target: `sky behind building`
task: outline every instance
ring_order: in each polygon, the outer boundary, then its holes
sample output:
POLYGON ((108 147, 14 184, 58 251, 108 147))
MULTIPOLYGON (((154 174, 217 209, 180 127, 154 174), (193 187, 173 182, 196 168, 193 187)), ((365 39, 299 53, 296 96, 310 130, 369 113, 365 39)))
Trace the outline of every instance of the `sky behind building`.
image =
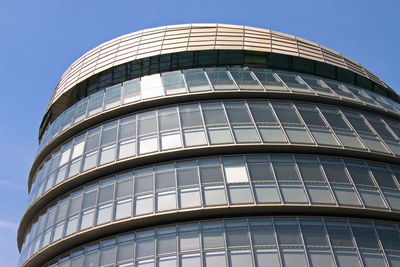
POLYGON ((400 78, 398 64, 400 57, 398 50, 400 38, 400 18, 397 13, 400 7, 400 1, 382 1, 378 6, 376 1, 364 0, 346 1, 342 0, 278 1, 215 1, 211 0, 195 1, 136 1, 120 0, 114 1, 98 0, 84 1, 40 0, 19 1, 2 0, 0 11, 0 81, 2 100, 0 108, 1 171, 0 176, 0 266, 16 266, 18 259, 18 252, 16 242, 16 233, 19 221, 26 207, 28 173, 36 152, 38 128, 48 102, 59 78, 69 65, 87 51, 104 42, 124 34, 143 29, 171 24, 192 23, 221 23, 245 25, 269 29, 298 36, 338 51, 366 67, 399 93, 400 87, 400 78))

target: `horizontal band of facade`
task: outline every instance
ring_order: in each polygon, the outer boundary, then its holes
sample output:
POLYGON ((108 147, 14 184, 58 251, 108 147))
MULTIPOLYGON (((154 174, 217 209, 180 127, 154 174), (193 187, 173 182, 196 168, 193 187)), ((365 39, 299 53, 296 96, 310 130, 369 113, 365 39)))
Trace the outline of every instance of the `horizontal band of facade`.
POLYGON ((361 211, 350 208, 336 208, 328 209, 324 207, 308 206, 310 207, 298 206, 278 206, 259 206, 251 207, 247 206, 239 207, 215 208, 200 210, 190 210, 179 213, 173 212, 157 216, 152 215, 147 217, 125 220, 107 224, 72 235, 55 243, 31 256, 22 266, 26 267, 37 266, 41 265, 55 257, 79 245, 100 239, 134 230, 183 222, 191 222, 199 220, 219 219, 232 217, 245 216, 249 217, 254 216, 264 216, 268 213, 268 216, 297 216, 300 214, 303 216, 313 216, 313 218, 318 218, 327 216, 338 219, 348 218, 365 219, 384 220, 391 223, 400 221, 399 215, 390 213, 370 210, 361 211))
POLYGON ((307 155, 319 155, 334 156, 367 160, 395 164, 400 165, 400 159, 387 156, 378 153, 366 152, 350 149, 338 149, 327 147, 316 147, 300 145, 276 145, 248 144, 246 145, 227 145, 198 148, 189 148, 184 150, 159 152, 155 154, 140 156, 115 162, 101 166, 78 175, 57 185, 45 193, 28 207, 21 221, 18 232, 18 243, 21 248, 24 237, 32 221, 37 214, 48 206, 56 199, 60 196, 100 177, 111 175, 128 170, 132 168, 137 168, 151 164, 176 160, 193 158, 193 154, 199 157, 205 156, 226 155, 233 155, 247 153, 295 153, 307 155))

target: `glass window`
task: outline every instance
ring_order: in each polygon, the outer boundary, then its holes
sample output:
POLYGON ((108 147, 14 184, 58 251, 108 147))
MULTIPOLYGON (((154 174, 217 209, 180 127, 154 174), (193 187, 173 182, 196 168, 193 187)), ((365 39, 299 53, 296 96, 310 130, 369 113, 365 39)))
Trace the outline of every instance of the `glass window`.
POLYGON ((126 103, 132 102, 140 100, 140 78, 128 81, 127 81, 123 83, 123 92, 122 94, 123 102, 126 103))
POLYGON ((195 254, 191 254, 189 255, 182 255, 180 258, 180 266, 183 267, 201 267, 200 256, 201 255, 195 254))
POLYGON ((113 199, 114 191, 114 183, 107 185, 104 186, 104 185, 100 187, 99 192, 98 203, 101 203, 109 201, 113 199))
POLYGON ((287 141, 282 130, 279 126, 259 126, 258 129, 262 138, 264 142, 281 143, 287 143, 287 141))
POLYGON ((276 184, 271 185, 267 185, 255 184, 257 185, 253 185, 253 186, 255 193, 256 202, 259 203, 277 203, 281 202, 280 199, 278 191, 275 185, 276 184))
POLYGON ((180 114, 182 128, 201 126, 203 125, 202 119, 200 113, 199 106, 197 105, 187 105, 185 106, 179 106, 179 110, 180 114))
POLYGON ((157 211, 163 211, 167 210, 176 209, 176 195, 175 191, 169 191, 167 192, 158 193, 157 196, 157 211))
POLYGON ((232 165, 234 164, 230 165, 224 165, 224 170, 227 183, 233 183, 244 182, 248 182, 249 180, 247 173, 246 168, 244 164, 238 164, 232 165))
POLYGON ((359 140, 355 135, 355 134, 349 131, 334 130, 337 136, 341 142, 345 147, 360 149, 365 149, 364 147, 359 140))
POLYGON ((332 246, 337 247, 353 247, 352 235, 348 226, 347 224, 348 223, 331 220, 327 221, 326 220, 326 225, 328 233, 332 246))
POLYGON ((161 165, 163 166, 156 167, 155 178, 155 185, 156 189, 172 188, 176 186, 175 179, 175 172, 173 167, 175 167, 172 165, 161 165))
POLYGON ((250 175, 250 177, 253 182, 258 181, 274 181, 274 178, 272 172, 270 163, 264 163, 266 162, 260 163, 252 162, 248 162, 248 168, 250 175))
POLYGON ((360 206, 360 203, 353 189, 349 187, 340 187, 334 186, 336 187, 332 187, 334 193, 339 205, 345 205, 360 206))
POLYGON ((306 128, 298 127, 284 127, 286 134, 287 134, 290 141, 290 142, 295 143, 313 143, 308 133, 305 129, 306 128))
POLYGON ((177 172, 178 186, 197 185, 199 184, 199 182, 197 166, 196 162, 182 162, 177 164, 177 172))
POLYGON ((329 246, 326 236, 325 232, 324 227, 321 221, 317 220, 309 220, 303 219, 305 220, 301 220, 301 228, 303 236, 304 241, 306 246, 329 246))
POLYGON ((161 131, 168 130, 179 129, 179 127, 178 116, 176 107, 172 107, 174 108, 167 108, 159 110, 158 112, 159 130, 161 131))
POLYGON ((258 267, 265 266, 269 266, 267 265, 274 266, 280 266, 280 264, 277 252, 276 250, 265 250, 257 249, 255 253, 256 266, 260 266, 258 267))
POLYGON ((287 203, 308 203, 308 201, 306 197, 303 189, 301 185, 291 184, 280 184, 280 187, 282 195, 283 201, 287 203))
POLYGON ((230 265, 228 266, 235 267, 252 266, 252 259, 251 255, 249 251, 244 251, 238 250, 240 251, 230 251, 229 254, 230 265))
POLYGON ((253 203, 253 200, 252 196, 251 191, 248 185, 236 185, 234 186, 229 186, 229 194, 230 200, 232 204, 236 204, 253 203))
POLYGON ((297 165, 301 174, 303 181, 310 182, 324 182, 325 180, 323 177, 319 163, 317 163, 316 158, 296 157, 297 161, 297 165))
POLYGON ((337 265, 340 267, 355 266, 355 267, 360 266, 360 262, 356 254, 357 253, 352 252, 342 251, 337 251, 335 252, 337 265))
POLYGON ((349 183, 349 181, 343 165, 340 160, 328 159, 321 159, 321 162, 328 180, 332 183, 349 183))
POLYGON ((76 232, 77 231, 78 221, 79 216, 77 215, 68 219, 67 225, 65 233, 65 236, 71 235, 71 234, 76 232))
POLYGON ((247 124, 251 123, 252 125, 252 122, 248 113, 246 106, 244 102, 226 102, 225 104, 225 108, 230 122, 233 123, 242 123, 247 124))
POLYGON ((292 220, 278 219, 276 220, 275 221, 275 228, 278 240, 280 246, 289 245, 301 245, 301 241, 300 234, 298 227, 297 222, 292 220))
POLYGON ((163 96, 164 92, 163 87, 161 80, 160 74, 153 74, 155 75, 143 76, 141 78, 141 94, 143 99, 155 97, 163 96))
POLYGON ((80 171, 81 162, 81 158, 79 158, 75 160, 71 162, 71 163, 69 171, 68 177, 71 177, 79 173, 80 171))
POLYGON ((305 105, 297 104, 296 106, 304 121, 307 126, 318 126, 325 127, 326 125, 322 119, 319 113, 315 108, 314 106, 305 105))
POLYGON ((85 209, 94 206, 96 202, 97 198, 97 189, 90 191, 86 190, 86 192, 84 194, 83 202, 82 206, 82 209, 85 209))
POLYGON ((117 130, 116 123, 110 123, 110 124, 103 126, 103 128, 101 138, 101 144, 102 146, 105 145, 115 142, 117 137, 117 130))
POLYGON ((181 139, 181 135, 180 132, 169 132, 167 133, 162 133, 161 136, 161 150, 170 149, 182 147, 181 139))
POLYGON ((356 241, 358 247, 363 248, 379 249, 378 241, 377 240, 374 233, 374 230, 371 224, 367 223, 362 223, 352 222, 351 224, 352 228, 352 231, 356 241))
POLYGON ((380 241, 382 245, 385 250, 398 250, 398 244, 400 244, 400 235, 398 230, 394 224, 380 224, 376 223, 375 226, 380 239, 380 241))
POLYGON ((365 252, 361 252, 362 260, 363 258, 364 267, 386 266, 385 261, 382 255, 382 254, 369 253, 365 252))
POLYGON ((224 236, 222 231, 222 227, 219 223, 215 223, 211 222, 212 223, 206 223, 202 224, 203 229, 202 234, 202 241, 204 249, 221 248, 225 246, 224 236))
POLYGON ((176 267, 176 258, 174 257, 167 257, 165 258, 159 258, 158 263, 158 267, 176 267))
POLYGON ((226 200, 224 187, 222 186, 211 186, 209 187, 204 187, 204 199, 205 203, 207 206, 214 205, 219 205, 226 204, 226 200))
POLYGON ((201 181, 203 184, 208 183, 217 183, 222 182, 222 176, 221 165, 220 167, 219 163, 220 162, 213 159, 209 161, 211 162, 203 161, 204 166, 203 164, 202 166, 202 161, 200 161, 200 171, 201 181), (219 164, 217 165, 204 165, 208 163, 213 164, 219 164))
POLYGON ((247 229, 247 225, 244 226, 246 227, 232 227, 230 230, 229 227, 226 231, 226 236, 228 248, 237 247, 246 247, 250 246, 250 242, 247 229))
POLYGON ((181 226, 181 233, 179 233, 179 243, 180 249, 181 251, 192 250, 198 250, 200 246, 199 241, 199 233, 196 228, 192 226, 194 225, 184 225, 186 226, 181 226))
POLYGON ((154 255, 154 238, 148 238, 146 239, 140 239, 136 241, 136 258, 140 258, 154 255))
POLYGON ((86 154, 84 158, 83 171, 85 171, 89 169, 94 168, 96 165, 97 167, 97 159, 98 153, 99 152, 96 151, 86 154))
POLYGON ((101 249, 100 260, 100 266, 103 266, 113 264, 115 263, 115 246, 111 246, 109 247, 103 248, 101 249))
POLYGON ((209 138, 211 144, 216 144, 233 143, 233 140, 228 127, 208 127, 207 130, 208 130, 209 138))
POLYGON ((116 203, 116 212, 115 219, 118 220, 124 218, 133 216, 132 215, 132 210, 133 206, 132 199, 128 198, 130 199, 127 199, 121 200, 116 203))
POLYGON ((376 166, 369 166, 371 167, 370 169, 376 181, 381 187, 385 187, 393 189, 397 189, 397 186, 393 179, 393 177, 389 170, 386 168, 384 168, 376 166))
POLYGON ((202 104, 202 108, 206 125, 225 125, 228 123, 227 122, 224 111, 222 107, 221 103, 215 102, 217 103, 210 103, 202 104))
POLYGON ((285 124, 285 123, 298 124, 302 124, 298 117, 293 105, 291 104, 284 103, 280 103, 276 102, 277 103, 272 103, 272 104, 277 115, 280 121, 285 124))
POLYGON ((184 130, 184 134, 183 132, 184 138, 185 146, 193 146, 206 145, 207 143, 206 137, 203 128, 200 128, 196 129, 184 130))
POLYGON ((328 121, 332 128, 337 129, 337 128, 341 129, 350 130, 349 126, 347 124, 342 117, 338 111, 338 110, 325 109, 321 109, 321 110, 327 121, 328 121))
POLYGON ((276 177, 278 181, 291 180, 299 180, 299 179, 294 162, 290 162, 294 160, 293 159, 289 157, 285 158, 286 157, 271 157, 276 177))
POLYGON ((232 126, 233 133, 236 141, 238 143, 243 143, 260 142, 260 140, 256 131, 254 127, 250 126, 232 126))
POLYGON ((117 251, 117 262, 125 262, 133 259, 133 241, 126 241, 122 243, 120 243, 118 244, 117 251))
POLYGON ((225 252, 210 252, 205 254, 205 266, 207 267, 211 267, 218 266, 222 267, 226 266, 225 252))
POLYGON ((144 195, 146 196, 137 197, 136 200, 136 215, 151 213, 153 212, 153 205, 154 207, 153 200, 153 195, 144 195))
POLYGON ((248 104, 254 119, 257 124, 261 123, 262 124, 278 124, 278 122, 274 114, 273 113, 271 108, 267 102, 261 102, 249 101, 248 104))
POLYGON ((254 74, 247 69, 239 68, 235 69, 230 69, 230 72, 232 76, 241 90, 263 90, 259 84, 254 76, 254 74))
POLYGON ((235 84, 234 84, 232 79, 229 75, 227 71, 223 71, 222 69, 218 70, 216 70, 206 69, 207 74, 215 90, 230 90, 232 89, 237 90, 235 84))
POLYGON ((100 161, 100 165, 101 165, 114 161, 115 159, 116 146, 114 145, 110 145, 112 146, 105 147, 101 149, 100 161))
POLYGON ((180 71, 174 71, 172 72, 164 73, 160 74, 162 75, 162 82, 167 95, 177 94, 186 92, 186 89, 182 74, 180 71))
POLYGON ((349 172, 355 184, 360 185, 374 185, 373 181, 372 181, 371 177, 367 168, 364 164, 360 162, 360 164, 354 165, 348 162, 346 162, 346 165, 349 172))
POLYGON ((105 223, 110 222, 112 218, 112 204, 108 204, 108 205, 101 206, 98 208, 97 225, 105 223))
POLYGON ((272 72, 273 71, 262 69, 254 69, 253 72, 264 87, 267 91, 268 90, 287 91, 288 90, 283 84, 277 76, 277 75, 272 72))
POLYGON ((330 204, 334 204, 331 194, 327 186, 310 185, 306 185, 307 191, 309 196, 312 203, 330 204))
POLYGON ((142 154, 143 154, 156 151, 158 150, 158 143, 157 136, 147 136, 139 139, 139 153, 142 154))
POLYGON ((135 183, 135 192, 136 194, 144 192, 148 192, 153 190, 153 173, 151 169, 145 169, 136 172, 135 183))
POLYGON ((268 220, 251 220, 250 223, 251 234, 252 242, 253 246, 275 246, 276 244, 274 235, 274 231, 272 227, 272 222, 268 220))
POLYGON ((309 129, 314 138, 319 145, 337 146, 339 145, 336 139, 333 135, 331 131, 327 129, 321 128, 312 128, 310 127, 309 129))
POLYGON ((119 146, 119 150, 118 159, 121 159, 135 156, 136 154, 136 144, 135 140, 127 140, 129 141, 120 142, 119 146))
POLYGON ((196 189, 188 189, 180 190, 180 207, 183 208, 197 207, 201 205, 200 202, 200 194, 199 189, 195 188, 196 189))
POLYGON ((333 267, 335 266, 330 252, 328 251, 322 250, 318 250, 314 249, 308 251, 310 267, 321 267, 319 266, 333 267))
POLYGON ((136 126, 135 117, 137 116, 129 116, 131 117, 127 117, 120 120, 119 133, 119 140, 131 139, 136 137, 136 126))
POLYGON ((367 190, 362 189, 358 189, 358 190, 363 201, 366 207, 379 208, 387 209, 386 208, 386 206, 383 201, 380 195, 377 191, 367 190))
POLYGON ((282 249, 281 251, 282 257, 282 261, 285 267, 306 267, 309 265, 307 265, 305 256, 303 250, 286 249, 282 249))
POLYGON ((157 255, 163 254, 176 252, 176 236, 174 233, 173 235, 159 236, 157 238, 157 255))
POLYGON ((184 76, 188 87, 190 92, 209 91, 211 90, 209 83, 204 71, 201 69, 197 69, 199 70, 190 70, 184 71, 184 76))

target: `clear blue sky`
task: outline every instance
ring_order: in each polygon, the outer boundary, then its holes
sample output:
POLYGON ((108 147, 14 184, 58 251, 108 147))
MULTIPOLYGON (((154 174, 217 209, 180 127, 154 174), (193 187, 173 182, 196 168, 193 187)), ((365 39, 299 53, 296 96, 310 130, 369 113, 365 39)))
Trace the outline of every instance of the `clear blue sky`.
POLYGON ((37 134, 42 115, 53 90, 63 72, 70 64, 84 53, 103 42, 123 34, 142 29, 170 24, 205 22, 236 24, 266 28, 295 35, 321 44, 344 54, 365 66, 399 92, 400 88, 399 62, 400 24, 400 1, 348 0, 290 0, 268 1, 204 0, 200 1, 180 0, 147 1, 119 0, 87 0, 83 1, 69 0, 0 0, 0 88, 1 92, 0 119, 0 218, 0 266, 15 266, 18 259, 16 240, 16 228, 26 206, 27 192, 27 176, 37 148, 37 134))

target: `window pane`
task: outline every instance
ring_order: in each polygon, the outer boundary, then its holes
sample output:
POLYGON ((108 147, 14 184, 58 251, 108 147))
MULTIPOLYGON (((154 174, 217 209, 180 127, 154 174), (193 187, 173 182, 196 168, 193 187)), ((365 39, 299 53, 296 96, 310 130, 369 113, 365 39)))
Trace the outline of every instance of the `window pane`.
POLYGON ((148 98, 162 96, 164 93, 163 86, 161 82, 161 78, 159 74, 155 74, 153 75, 145 76, 141 77, 141 94, 143 99, 148 98))
POLYGON ((156 136, 146 136, 148 137, 144 137, 140 138, 139 153, 142 154, 157 151, 158 149, 158 141, 156 136))
POLYGON ((200 256, 201 255, 182 255, 180 259, 180 266, 183 267, 201 267, 200 256))
POLYGON ((289 203, 293 202, 293 203, 297 202, 302 203, 308 203, 308 202, 303 189, 302 186, 298 185, 282 184, 280 184, 281 191, 283 199, 284 202, 289 203))
POLYGON ((335 265, 333 263, 332 257, 329 251, 317 250, 309 250, 308 253, 309 257, 310 267, 321 267, 319 266, 334 267, 335 265))
POLYGON ((154 255, 154 239, 152 238, 148 238, 150 239, 146 239, 138 240, 136 242, 136 258, 147 257, 145 256, 150 256, 154 255))
POLYGON ((119 145, 119 150, 118 159, 121 159, 134 156, 136 155, 136 144, 135 140, 130 140, 122 142, 119 145))
POLYGON ((168 253, 176 252, 176 235, 174 234, 175 235, 161 236, 157 237, 157 253, 158 255, 168 253))
POLYGON ((229 195, 231 203, 234 204, 253 203, 253 200, 249 186, 229 186, 229 195))
POLYGON ((207 129, 208 131, 210 142, 212 144, 217 144, 232 143, 233 141, 232 137, 230 133, 229 128, 223 127, 210 127, 207 129))
POLYGON ((176 209, 176 195, 175 191, 167 191, 169 192, 158 193, 157 196, 157 211, 163 211, 167 210, 176 209))
POLYGON ((236 164, 234 165, 224 165, 225 176, 226 178, 227 183, 247 182, 249 181, 246 169, 244 164, 236 164))
POLYGON ((375 254, 363 252, 361 254, 363 260, 364 266, 365 267, 373 267, 382 266, 382 267, 386 266, 385 262, 382 255, 380 254, 375 254))
POLYGON ((170 130, 175 129, 179 129, 179 125, 177 111, 175 107, 172 108, 162 109, 158 111, 159 131, 170 130))
POLYGON ((275 185, 253 185, 253 187, 255 191, 256 202, 259 203, 277 203, 281 202, 280 200, 278 191, 275 185))
POLYGON ((203 184, 206 183, 221 182, 223 181, 222 176, 221 168, 220 165, 210 165, 208 166, 200 166, 200 168, 201 180, 203 184))
POLYGON ((270 266, 280 266, 278 255, 276 250, 257 250, 255 255, 256 265, 257 267, 270 266))
POLYGON ((226 204, 225 192, 224 187, 220 186, 217 186, 213 187, 205 187, 204 190, 204 197, 205 203, 207 206, 214 205, 219 205, 226 204))
POLYGON ((342 187, 334 187, 331 189, 333 189, 335 196, 337 200, 340 205, 345 205, 360 206, 360 203, 353 189, 352 188, 342 187))
POLYGON ((97 225, 111 221, 112 217, 112 204, 110 204, 98 208, 98 214, 97 221, 97 225))
POLYGON ((302 250, 296 250, 286 249, 282 249, 281 252, 282 256, 282 260, 285 267, 307 267, 307 265, 304 253, 302 250))
POLYGON ((94 209, 90 210, 83 212, 81 220, 81 223, 80 230, 82 230, 93 226, 94 220, 94 209))
POLYGON ((274 181, 273 174, 272 175, 271 165, 268 163, 253 163, 249 162, 248 164, 249 174, 250 172, 250 177, 252 181, 274 181))
POLYGON ((180 207, 183 208, 196 207, 200 206, 200 194, 199 189, 195 188, 197 189, 191 189, 181 190, 180 193, 180 207))
POLYGON ((211 90, 207 79, 205 75, 204 71, 200 70, 199 71, 193 72, 184 72, 184 75, 190 92, 207 91, 211 90))
POLYGON ((232 129, 237 143, 243 143, 256 142, 260 142, 260 140, 256 131, 254 127, 240 126, 233 126, 232 129))
POLYGON ((377 191, 365 190, 358 189, 358 190, 363 201, 366 207, 370 207, 381 208, 386 209, 386 206, 383 201, 380 195, 377 191))
POLYGON ((180 106, 179 108, 182 127, 183 128, 184 128, 196 126, 202 126, 203 124, 198 105, 188 105, 186 106, 180 106))
POLYGON ((287 141, 283 133, 283 132, 279 126, 274 126, 276 127, 270 126, 259 126, 259 131, 262 138, 264 142, 282 143, 286 143, 287 141))
POLYGON ((132 203, 132 199, 125 199, 127 200, 122 200, 117 202, 116 207, 116 213, 115 218, 116 220, 132 216, 132 207, 133 207, 132 203))
POLYGON ((246 251, 230 251, 229 254, 230 265, 231 267, 235 267, 252 266, 252 258, 250 252, 246 251))
POLYGON ((168 133, 162 133, 161 136, 161 148, 162 150, 169 149, 177 148, 182 146, 181 140, 181 136, 179 132, 170 132, 168 133))
POLYGON ((204 130, 201 128, 198 129, 184 130, 184 138, 185 146, 196 146, 203 145, 207 144, 207 142, 204 130))
POLYGON ((306 130, 304 128, 290 127, 284 127, 290 141, 290 142, 295 143, 313 143, 313 142, 310 137, 306 130))
POLYGON ((297 222, 293 221, 294 220, 287 221, 289 220, 275 220, 275 228, 278 240, 280 246, 289 245, 301 245, 301 242, 300 235, 298 227, 297 222))
POLYGON ((222 267, 226 266, 225 252, 215 252, 213 253, 206 253, 205 256, 205 266, 208 267, 212 267, 217 266, 222 267))
POLYGON ((326 186, 316 186, 308 185, 306 186, 311 202, 313 203, 330 204, 334 204, 331 194, 329 190, 326 186))
POLYGON ((336 260, 339 267, 343 267, 354 266, 354 267, 361 266, 358 258, 356 254, 352 252, 346 252, 342 251, 344 252, 336 252, 336 260))
POLYGON ((153 212, 153 195, 145 195, 147 196, 137 197, 136 202, 136 215, 144 214, 153 212))

